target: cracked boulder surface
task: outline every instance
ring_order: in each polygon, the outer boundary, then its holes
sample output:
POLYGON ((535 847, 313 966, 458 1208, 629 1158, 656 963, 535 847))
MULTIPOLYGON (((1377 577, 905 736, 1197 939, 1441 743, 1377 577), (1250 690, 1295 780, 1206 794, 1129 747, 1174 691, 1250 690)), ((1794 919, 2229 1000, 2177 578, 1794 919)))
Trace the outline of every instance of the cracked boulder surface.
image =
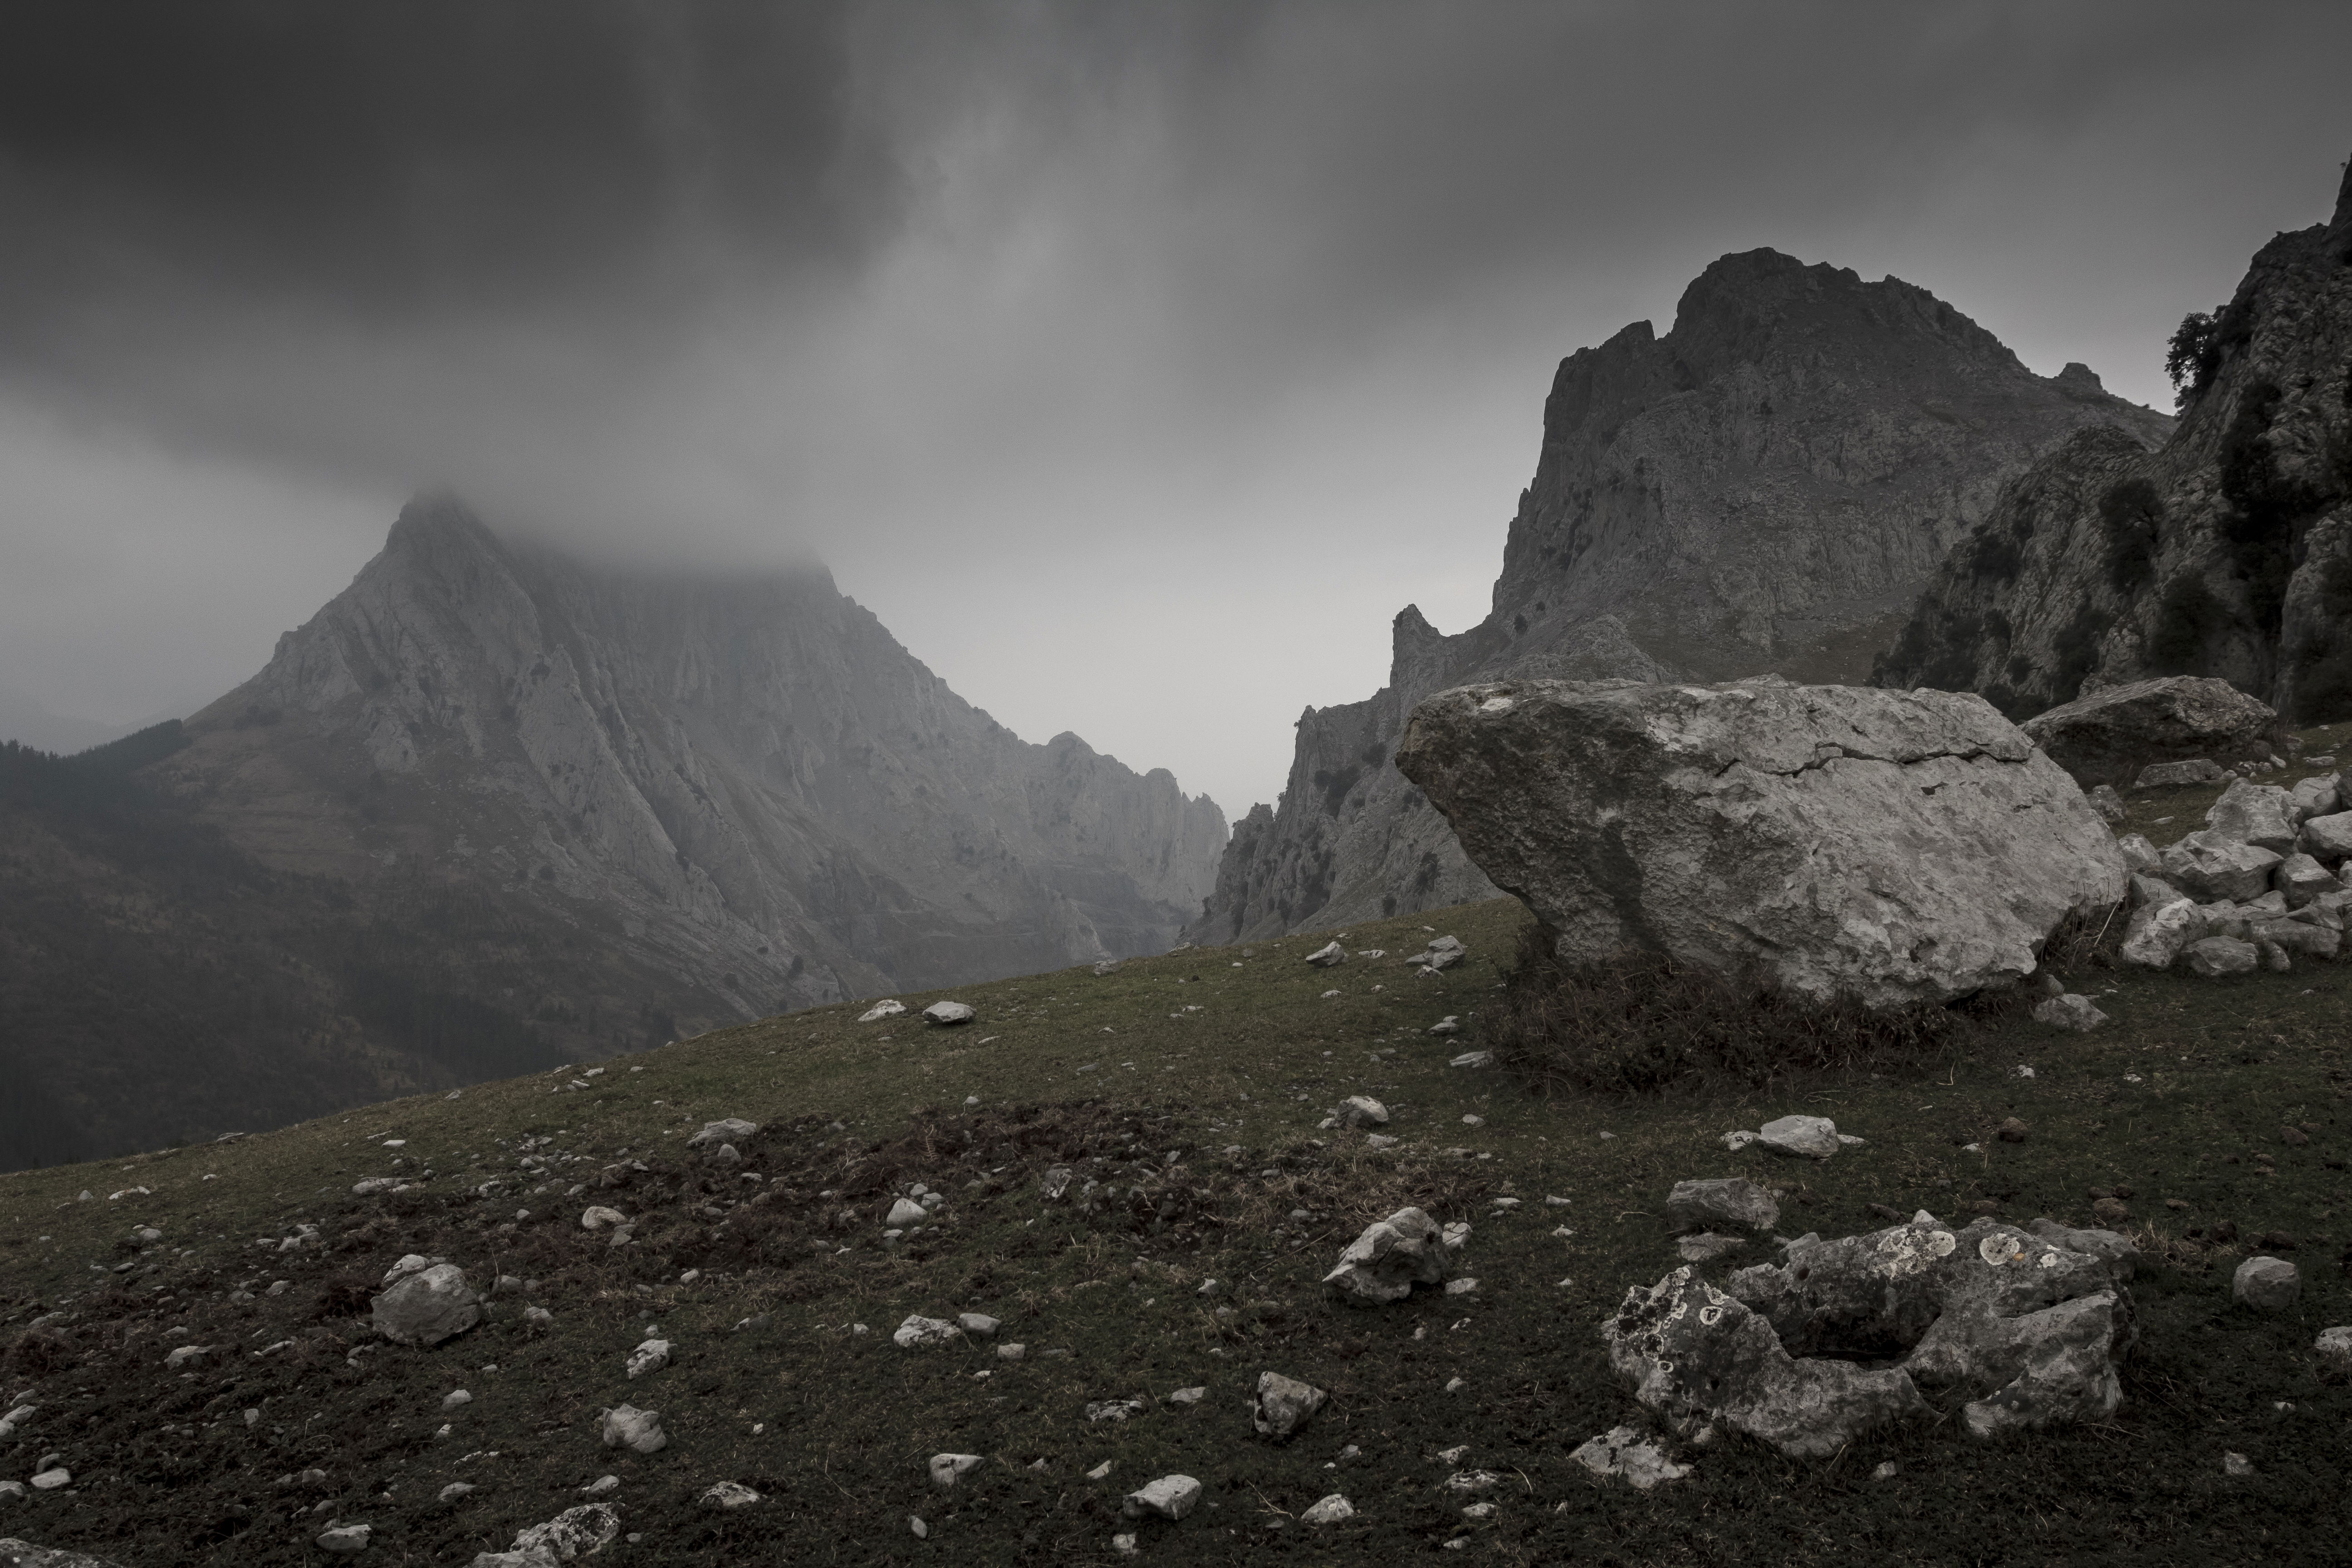
POLYGON ((1972 694, 1793 685, 1769 677, 1721 685, 1517 681, 1467 686, 1434 695, 1415 709, 1397 763, 1443 813, 1480 869, 1535 910, 1564 961, 1595 965, 1649 952, 1819 1002, 1850 1000, 1876 1009, 1946 1001, 2032 973, 2042 943, 2071 910, 2112 904, 2124 895, 2126 869, 2109 831, 2075 783, 1986 702, 1972 694))
POLYGON ((2122 1403, 2116 1366, 2137 1339, 2129 1292, 2130 1243, 2108 1231, 2070 1231, 2045 1222, 2034 1232, 1985 1219, 1958 1230, 1927 1219, 1827 1242, 1809 1238, 1790 1245, 1786 1263, 1740 1269, 1719 1289, 1685 1266, 1650 1287, 1634 1287, 1603 1331, 1614 1369, 1635 1384, 1636 1397, 1685 1433, 1714 1421, 1798 1457, 1826 1458, 1868 1432, 1931 1411, 1927 1393, 1958 1394, 1964 1428, 1976 1438, 2107 1416, 2122 1403))

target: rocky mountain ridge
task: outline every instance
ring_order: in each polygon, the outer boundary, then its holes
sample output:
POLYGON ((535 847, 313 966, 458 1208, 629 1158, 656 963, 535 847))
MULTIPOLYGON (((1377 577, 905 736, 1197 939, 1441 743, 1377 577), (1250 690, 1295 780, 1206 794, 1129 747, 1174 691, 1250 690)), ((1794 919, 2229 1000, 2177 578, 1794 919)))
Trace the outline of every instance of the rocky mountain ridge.
POLYGON ((1990 333, 1926 290, 1759 249, 1720 258, 1690 285, 1664 337, 1642 321, 1562 361, 1547 401, 1538 468, 1512 522, 1489 616, 1462 635, 1444 637, 1411 605, 1395 618, 1391 683, 1367 700, 1307 711, 1279 806, 1256 806, 1238 823, 1194 940, 1251 940, 1490 896, 1495 891, 1391 761, 1408 713, 1427 694, 1476 679, 1725 679, 1772 670, 1803 682, 1863 680, 1937 564, 1991 510, 2005 483, 2078 431, 2102 431, 2132 447, 2162 440, 2171 421, 2108 394, 2084 365, 2038 377, 1990 333))
POLYGON ((2191 315, 2173 342, 2172 365, 2183 384, 2181 418, 2172 437, 2154 452, 2106 431, 2084 430, 2028 473, 1936 575, 1875 678, 1885 684, 1972 689, 2020 718, 2106 687, 2166 674, 2221 677, 2300 722, 2352 712, 2352 173, 2327 223, 2277 236, 2259 250, 2231 300, 2216 316, 2191 315))
POLYGON ((1226 832, 1214 803, 1185 796, 1165 770, 1139 775, 1068 734, 1032 745, 962 700, 817 569, 751 579, 659 579, 604 571, 536 546, 500 541, 453 499, 426 497, 404 508, 381 555, 308 624, 285 637, 266 669, 187 721, 193 742, 154 770, 169 792, 275 868, 362 882, 391 870, 441 881, 484 880, 565 931, 699 994, 709 1017, 745 1017, 902 986, 938 985, 1163 949, 1205 891, 1226 832))

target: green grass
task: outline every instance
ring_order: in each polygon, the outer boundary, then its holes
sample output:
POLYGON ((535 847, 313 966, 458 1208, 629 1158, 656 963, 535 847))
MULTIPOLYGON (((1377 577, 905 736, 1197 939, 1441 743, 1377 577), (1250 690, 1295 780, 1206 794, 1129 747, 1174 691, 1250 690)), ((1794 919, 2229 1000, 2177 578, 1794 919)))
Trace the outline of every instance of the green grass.
MULTIPOLYGON (((0 1531, 141 1564, 310 1563, 329 1520, 374 1525, 367 1563, 469 1563, 613 1472, 627 1531, 610 1563, 1108 1563, 1123 1530, 1153 1563, 1387 1561, 1464 1541, 1463 1560, 1509 1563, 2187 1563, 2340 1560, 2352 1396, 2315 1367, 2312 1339, 2352 1315, 2338 1255, 2352 1233, 2344 969, 2220 982, 2098 969, 2066 976, 2116 1020, 2088 1037, 2011 1023, 1975 1030, 1949 1055, 1751 1094, 1615 1102, 1534 1096, 1497 1073, 1444 1065, 1474 1047, 1525 914, 1501 901, 1362 926, 1344 944, 1391 954, 1321 972, 1299 962, 1321 934, 958 989, 981 1016, 959 1031, 899 1018, 862 1026, 857 1005, 784 1016, 570 1072, 383 1105, 234 1142, 0 1177, 0 1391, 44 1407, 0 1457, 0 1479, 62 1452, 76 1485, 0 1507, 0 1531), (1591 1481, 1567 1456, 1589 1436, 1646 1415, 1608 1372, 1597 1326, 1626 1289, 1676 1265, 1663 1201, 1675 1179, 1736 1173, 1783 1186, 1784 1233, 1874 1228, 1872 1207, 2089 1223, 2092 1189, 2130 1188, 2143 1335, 2112 1423, 1981 1447, 1943 1418, 1888 1433, 1826 1462, 1792 1462, 1744 1441, 1698 1453, 1692 1479, 1647 1496, 1591 1481), (1479 1291, 1361 1311, 1328 1300, 1317 1281, 1360 1226, 1409 1201, 1474 1226, 1465 1263, 1479 1291), (533 1280, 474 1331, 430 1351, 366 1344, 365 1290, 408 1250, 533 1280), (1869 1142, 1818 1166, 1723 1149, 1719 1134, 1796 1110, 1828 1115, 1869 1142), (2229 1275, 2255 1237, 2291 1235, 2304 1300, 2274 1317, 2233 1307, 2229 1275), (1326 1410, 1286 1446, 1252 1436, 1245 1399, 1264 1369, 1329 1389, 1326 1410), (982 1345, 902 1352, 887 1337, 903 1317, 979 1310, 1031 1352, 1014 1363, 982 1345), (1182 1525, 1120 1521, 1121 1495, 1171 1470, 1202 1479, 1207 1501, 1182 1525), (671 1447, 641 1459, 599 1447, 597 1411, 624 1400, 663 1411, 671 1447), (534 1136, 583 1193, 473 1197, 534 1136), (891 1190, 916 1180, 947 1193, 946 1225, 893 1247, 878 1237, 891 1190), (1436 1487, 1452 1447, 1503 1479, 1494 1519, 1473 1524, 1436 1487), (740 1174, 686 1155, 684 1135, 727 1115, 762 1122, 740 1174), (1339 1098, 1364 1091, 1388 1102, 1397 1150, 1317 1126, 1339 1098), (1431 928, 1463 937, 1470 961, 1433 980, 1402 965, 1431 928), (621 1363, 651 1324, 680 1347, 677 1364, 632 1384, 621 1363), (394 1171, 383 1137, 432 1182, 408 1194, 359 1198, 353 1182, 394 1171), (590 1202, 638 1217, 635 1243, 613 1250, 576 1224, 590 1202), (980 1452, 989 1462, 950 1494, 930 1488, 924 1462, 938 1451, 980 1452), (1349 1525, 1313 1531, 1292 1517, 1334 1490, 1360 1510, 1349 1525), (322 1227, 317 1251, 264 1254, 249 1243, 304 1221, 322 1227), (236 1347, 186 1377, 163 1371, 163 1352, 185 1342, 236 1347), (761 1505, 720 1514, 695 1500, 721 1479, 755 1487, 761 1505), (1127 1423, 1088 1424, 1086 1404, 1132 1395, 1151 1405, 1127 1423), (1046 1203, 1038 1178, 1056 1163, 1081 1170, 1073 1198, 1046 1203), (276 1479, 314 1466, 330 1473, 322 1491, 284 1491, 276 1479), (2225 1449, 2253 1459, 2252 1477, 2224 1477, 2225 1449), (1991 1135, 2011 1115, 2032 1130, 2013 1146, 1991 1135), (556 1313, 551 1330, 526 1327, 525 1301, 556 1313)), ((2134 806, 2182 832, 2203 809, 2187 798, 2134 806)))

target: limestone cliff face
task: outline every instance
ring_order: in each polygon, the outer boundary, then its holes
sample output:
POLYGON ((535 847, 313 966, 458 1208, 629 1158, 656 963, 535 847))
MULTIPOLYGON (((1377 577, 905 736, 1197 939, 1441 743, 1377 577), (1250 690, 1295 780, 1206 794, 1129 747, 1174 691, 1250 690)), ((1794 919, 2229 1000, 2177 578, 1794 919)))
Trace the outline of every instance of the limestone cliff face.
POLYGON ((499 541, 453 500, 421 500, 405 508, 382 554, 310 622, 284 637, 268 668, 188 722, 194 742, 156 769, 175 793, 268 863, 369 889, 400 884, 468 888, 495 898, 529 939, 598 954, 618 994, 654 987, 688 1026, 897 988, 919 988, 1164 949, 1212 885, 1226 828, 1207 797, 1187 798, 1165 770, 1139 775, 1066 733, 1042 746, 1025 742, 957 696, 818 570, 753 579, 667 579, 599 571, 543 549, 499 541))
POLYGON ((1939 563, 1990 512, 2003 485, 2076 431, 2109 429, 2129 444, 2161 441, 2171 421, 2106 394, 2084 366, 2036 377, 1990 333, 1921 289, 1759 250, 1720 258, 1689 286, 1664 338, 1643 321, 1562 362, 1547 403, 1538 468, 1512 523, 1488 618, 1458 637, 1442 637, 1412 607, 1397 617, 1391 685, 1367 701, 1307 712, 1282 802, 1255 830, 1236 834, 1208 908, 1188 933, 1201 940, 1257 938, 1493 895, 1440 819, 1391 763, 1407 713, 1430 692, 1476 679, 1728 679, 1771 670, 1803 682, 1862 681, 1939 563))
POLYGON ((2172 673, 2219 677, 2305 722, 2352 713, 2352 175, 2328 224, 2279 236, 2261 249, 2227 307, 2208 322, 2194 318, 2182 342, 2190 376, 2178 430, 2155 452, 2102 432, 2084 432, 2028 473, 1935 577, 1877 677, 1883 684, 1978 690, 2013 717, 2025 717, 2102 687, 2172 673))

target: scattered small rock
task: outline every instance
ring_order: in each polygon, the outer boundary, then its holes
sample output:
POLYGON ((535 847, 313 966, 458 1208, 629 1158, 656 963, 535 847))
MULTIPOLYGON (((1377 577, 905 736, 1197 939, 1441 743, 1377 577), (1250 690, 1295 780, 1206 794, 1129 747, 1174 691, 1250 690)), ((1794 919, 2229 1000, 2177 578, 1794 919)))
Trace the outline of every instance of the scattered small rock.
POLYGON ((647 1339, 640 1343, 630 1354, 625 1364, 625 1374, 631 1380, 665 1368, 671 1363, 673 1348, 671 1342, 659 1339, 647 1339))
MULTIPOLYGON (((1622 1478, 1638 1489, 1647 1491, 1663 1483, 1683 1479, 1691 1473, 1690 1466, 1674 1464, 1658 1447, 1643 1440, 1640 1433, 1631 1426, 1619 1426, 1589 1440, 1572 1452, 1570 1458, 1601 1478, 1622 1478)), ((1476 1472, 1491 1485, 1493 1478, 1486 1472, 1476 1472)))
POLYGON ((983 1462, 982 1456, 971 1454, 940 1453, 931 1457, 928 1463, 929 1474, 934 1486, 943 1489, 952 1489, 961 1478, 978 1468, 983 1462))
POLYGON ((1668 1213, 1679 1226, 1717 1224, 1736 1225, 1753 1230, 1769 1230, 1780 1217, 1778 1205, 1768 1191, 1745 1178, 1732 1178, 1678 1181, 1668 1196, 1668 1213))
POLYGON ((942 1320, 929 1318, 917 1314, 908 1316, 894 1331, 892 1337, 894 1342, 902 1348, 916 1348, 950 1342, 959 1335, 957 1324, 942 1320))
POLYGON ((2233 1451, 2225 1451, 2222 1459, 2222 1467, 2226 1475, 2235 1478, 2250 1477, 2255 1468, 2245 1455, 2233 1451))
POLYGON ((759 1124, 739 1118, 730 1118, 707 1123, 687 1141, 688 1148, 701 1148, 746 1142, 760 1131, 759 1124))
POLYGON ((1203 1489, 1200 1481, 1188 1476, 1168 1475, 1154 1480, 1127 1496, 1122 1501, 1122 1512, 1129 1518, 1139 1519, 1151 1513, 1171 1521, 1181 1521, 1192 1511, 1201 1499, 1203 1489))
POLYGON ((399 1343, 428 1346, 437 1344, 477 1325, 482 1319, 479 1295, 468 1287, 464 1271, 455 1265, 439 1262, 403 1275, 372 1300, 373 1323, 377 1331, 399 1343))
POLYGON ((1344 1495, 1335 1493, 1323 1498, 1302 1511, 1298 1517, 1301 1523, 1312 1526, 1319 1526, 1341 1523, 1354 1517, 1357 1511, 1344 1495))
POLYGON ((967 1005, 951 1001, 940 1001, 924 1009, 921 1016, 929 1025, 942 1026, 952 1026, 969 1024, 977 1016, 976 1009, 967 1005))
POLYGON ((372 1531, 372 1526, 362 1523, 330 1528, 315 1538, 316 1545, 331 1553, 350 1555, 363 1552, 368 1546, 372 1531))
POLYGON ((1841 1146, 1834 1123, 1827 1118, 1804 1115, 1789 1115, 1766 1123, 1759 1129, 1759 1140, 1769 1151, 1785 1155, 1825 1160, 1836 1153, 1841 1146))
POLYGON ((2077 1032, 2087 1032, 2109 1022, 2108 1016, 2095 1006, 2088 997, 2078 994, 2067 993, 2044 1001, 2032 1009, 2032 1016, 2035 1021, 2053 1027, 2077 1032))
POLYGON ((625 1404, 601 1412, 603 1444, 607 1447, 624 1447, 639 1455, 651 1455, 667 1445, 667 1437, 662 1427, 659 1413, 625 1404))
POLYGON ((1306 956, 1305 962, 1314 966, 1327 968, 1346 962, 1349 953, 1335 941, 1306 956))
POLYGON ((1322 1408, 1328 1398, 1326 1391, 1278 1373, 1265 1371, 1258 1380, 1253 1407, 1253 1425, 1257 1433, 1280 1441, 1287 1438, 1322 1408))
POLYGON ((2300 1273, 2294 1265, 2284 1259, 2259 1256, 2246 1258, 2234 1272, 2232 1281, 2233 1300, 2262 1310, 2278 1310, 2293 1305, 2300 1295, 2300 1273))
POLYGON ((885 999, 878 1002, 859 1016, 858 1023, 869 1023, 901 1015, 906 1011, 903 1004, 894 999, 885 999))

